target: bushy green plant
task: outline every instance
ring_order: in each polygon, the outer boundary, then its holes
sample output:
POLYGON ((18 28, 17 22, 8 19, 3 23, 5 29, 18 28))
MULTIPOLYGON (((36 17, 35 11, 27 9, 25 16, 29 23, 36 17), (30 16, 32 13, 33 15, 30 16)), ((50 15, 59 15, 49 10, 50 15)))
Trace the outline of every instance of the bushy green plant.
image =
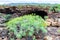
POLYGON ((12 17, 11 16, 10 14, 6 14, 0 13, 0 24, 5 23, 8 21, 10 21, 8 20, 12 17))
POLYGON ((13 19, 10 21, 5 24, 7 24, 7 28, 9 31, 14 33, 14 36, 15 34, 17 38, 21 38, 23 36, 27 36, 25 35, 32 36, 34 33, 36 29, 37 33, 39 30, 42 30, 44 33, 48 31, 44 28, 47 26, 47 25, 45 21, 44 21, 42 17, 35 15, 26 15, 24 16, 18 17, 13 19))
POLYGON ((52 11, 59 13, 60 11, 60 4, 56 4, 52 6, 51 5, 49 9, 50 13, 52 11))
POLYGON ((9 14, 4 14, 0 13, 0 17, 4 18, 7 22, 10 18, 12 16, 9 14))

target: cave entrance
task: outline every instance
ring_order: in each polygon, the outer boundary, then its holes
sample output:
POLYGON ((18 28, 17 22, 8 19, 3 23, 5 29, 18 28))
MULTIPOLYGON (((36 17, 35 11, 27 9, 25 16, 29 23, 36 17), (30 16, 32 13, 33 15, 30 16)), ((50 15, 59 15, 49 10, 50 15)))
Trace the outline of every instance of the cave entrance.
POLYGON ((30 14, 32 13, 40 16, 44 19, 45 16, 48 16, 48 13, 44 11, 32 11, 30 14))

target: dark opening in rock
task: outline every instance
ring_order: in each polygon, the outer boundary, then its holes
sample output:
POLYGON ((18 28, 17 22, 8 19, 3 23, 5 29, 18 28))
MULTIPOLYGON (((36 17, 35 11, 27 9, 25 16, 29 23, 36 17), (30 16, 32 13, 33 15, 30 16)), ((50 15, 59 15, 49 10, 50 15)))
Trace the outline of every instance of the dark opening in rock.
POLYGON ((31 13, 41 16, 44 20, 44 16, 47 16, 48 15, 47 12, 43 11, 34 11, 31 13))

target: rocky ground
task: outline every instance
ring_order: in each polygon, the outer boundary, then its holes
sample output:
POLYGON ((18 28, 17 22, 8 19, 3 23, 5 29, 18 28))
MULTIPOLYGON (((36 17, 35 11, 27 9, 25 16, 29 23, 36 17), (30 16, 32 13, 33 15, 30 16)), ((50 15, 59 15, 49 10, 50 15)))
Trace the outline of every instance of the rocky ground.
POLYGON ((48 32, 47 35, 53 38, 51 39, 53 40, 60 40, 60 27, 47 27, 48 32))
MULTIPOLYGON (((47 35, 48 36, 52 38, 52 40, 60 40, 60 27, 47 27, 48 32, 47 35)), ((2 24, 7 20, 1 16, 0 19, 0 30, 1 30, 6 27, 3 27, 6 25, 2 24)), ((50 39, 51 38, 47 39, 50 40, 50 39)), ((40 40, 40 39, 39 38, 39 40, 40 40)))
MULTIPOLYGON (((49 38, 45 40, 51 40, 52 37, 52 40, 60 40, 60 27, 47 27, 48 32, 47 35, 48 37, 49 35, 49 38)), ((0 27, 0 31, 1 30, 6 27, 0 27)), ((39 38, 38 40, 40 40, 39 38)))

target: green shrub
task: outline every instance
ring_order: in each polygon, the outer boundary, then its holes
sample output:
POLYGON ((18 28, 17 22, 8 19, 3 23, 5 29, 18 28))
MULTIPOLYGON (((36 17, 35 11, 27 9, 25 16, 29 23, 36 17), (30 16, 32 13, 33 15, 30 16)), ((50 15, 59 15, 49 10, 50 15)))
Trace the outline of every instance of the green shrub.
POLYGON ((42 17, 38 16, 34 15, 36 16, 32 15, 26 15, 24 16, 18 17, 13 19, 10 21, 5 24, 7 24, 7 28, 10 32, 14 32, 14 36, 15 34, 17 38, 21 38, 23 36, 27 36, 25 35, 32 36, 34 34, 34 30, 36 30, 38 32, 40 30, 42 30, 44 33, 48 31, 44 28, 47 26, 47 25, 45 21, 44 21, 42 17))
POLYGON ((49 12, 53 11, 57 13, 59 13, 60 11, 60 4, 54 4, 53 6, 51 5, 49 9, 49 12))
POLYGON ((0 17, 4 18, 7 22, 11 17, 11 15, 10 14, 6 14, 0 13, 0 17))
POLYGON ((10 14, 6 14, 0 13, 0 23, 5 23, 10 20, 11 16, 10 14))

